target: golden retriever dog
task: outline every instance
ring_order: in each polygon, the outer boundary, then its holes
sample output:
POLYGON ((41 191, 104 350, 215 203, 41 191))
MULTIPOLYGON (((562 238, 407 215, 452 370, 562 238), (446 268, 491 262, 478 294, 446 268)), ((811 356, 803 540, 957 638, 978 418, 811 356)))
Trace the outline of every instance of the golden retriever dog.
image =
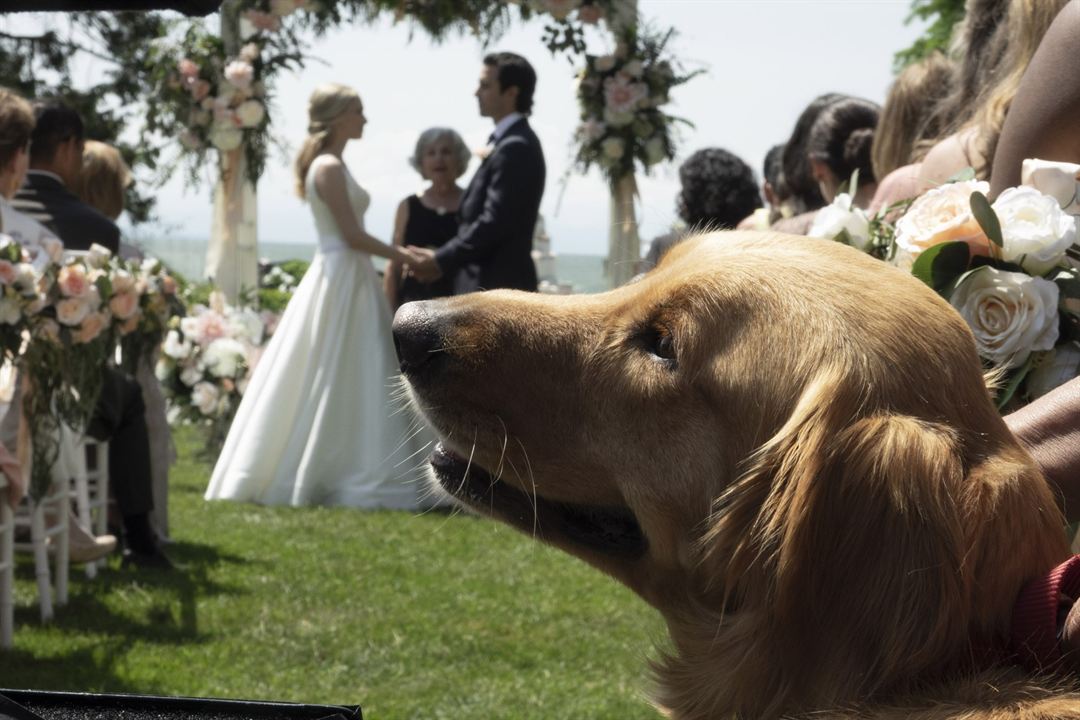
POLYGON ((1002 421, 989 396, 970 331, 948 304, 912 276, 837 243, 775 234, 715 233, 681 243, 642 280, 593 296, 550 296, 502 290, 407 305, 395 317, 394 333, 403 375, 418 406, 441 438, 430 460, 434 479, 461 504, 565 550, 625 583, 664 615, 671 641, 656 663, 657 705, 678 719, 828 717, 997 719, 1080 718, 1080 692, 1068 678, 1031 675, 1012 663, 1005 649, 1013 603, 1022 585, 1068 558, 1062 518, 1045 478, 1002 421))

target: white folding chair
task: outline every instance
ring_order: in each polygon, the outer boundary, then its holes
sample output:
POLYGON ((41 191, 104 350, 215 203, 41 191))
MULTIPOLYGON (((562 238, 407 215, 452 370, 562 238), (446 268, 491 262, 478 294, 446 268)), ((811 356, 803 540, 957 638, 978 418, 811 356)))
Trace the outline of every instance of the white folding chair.
POLYGON ((55 573, 55 605, 65 605, 68 599, 69 548, 68 533, 68 518, 70 511, 70 490, 67 482, 54 482, 45 497, 38 502, 26 497, 15 513, 15 527, 30 528, 30 543, 15 542, 15 550, 33 552, 42 621, 46 622, 54 618, 53 586, 55 573), (54 571, 50 572, 48 553, 50 545, 54 552, 54 571))
MULTIPOLYGON (((77 444, 72 462, 72 475, 78 519, 82 526, 97 536, 106 535, 108 526, 109 490, 108 457, 108 443, 97 441, 85 435, 77 444), (88 453, 93 454, 93 466, 87 461, 88 453)), ((98 567, 104 567, 106 560, 102 559, 85 563, 85 571, 88 578, 95 578, 98 567)))
POLYGON ((8 481, 4 475, 0 472, 0 648, 10 648, 13 644, 14 614, 14 514, 7 500, 8 481))

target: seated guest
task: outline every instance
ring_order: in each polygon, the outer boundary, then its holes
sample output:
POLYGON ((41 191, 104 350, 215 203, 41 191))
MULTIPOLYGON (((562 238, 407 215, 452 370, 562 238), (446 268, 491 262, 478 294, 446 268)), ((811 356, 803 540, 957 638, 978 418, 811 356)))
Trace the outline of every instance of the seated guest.
POLYGON ((879 180, 877 191, 868 208, 870 214, 895 203, 915 197, 929 188, 919 187, 920 160, 927 149, 924 144, 941 133, 940 118, 934 111, 948 94, 953 74, 953 64, 941 52, 934 52, 925 58, 908 66, 899 74, 888 92, 874 138, 872 153, 874 174, 879 180))
POLYGON ((853 200, 855 206, 865 208, 873 197, 877 185, 871 159, 871 149, 880 111, 878 104, 865 99, 848 97, 831 104, 821 112, 811 128, 806 144, 806 151, 812 174, 826 203, 831 203, 842 187, 850 181, 854 173, 858 171, 856 194, 853 200))
POLYGON ((792 212, 788 202, 790 194, 784 181, 782 170, 782 156, 785 145, 781 143, 773 146, 766 154, 763 164, 763 175, 762 192, 766 206, 756 210, 738 224, 737 229, 744 230, 768 230, 773 223, 784 217, 790 217, 792 212))
MULTIPOLYGON (((103 370, 101 394, 86 432, 92 437, 110 442, 109 457, 110 489, 122 515, 125 545, 125 564, 164 568, 171 567, 171 563, 161 550, 150 523, 153 500, 150 450, 142 390, 138 382, 114 367, 106 366, 103 370)), ((56 230, 66 249, 88 249, 92 243, 104 244, 115 252, 119 242, 119 231, 113 222, 81 201, 66 186, 77 187, 82 162, 83 124, 76 112, 56 102, 35 105, 36 124, 33 131, 27 181, 16 196, 16 207, 28 210, 45 225, 56 230)))
POLYGON ((1005 189, 1020 184, 1023 160, 1031 158, 1080 164, 1080 79, 1075 71, 1075 60, 1080 52, 1080 0, 1073 0, 1057 16, 1043 38, 1022 79, 1009 112, 1004 122, 994 158, 991 180, 991 193, 995 196, 1005 189))
POLYGON ((788 202, 791 214, 774 222, 772 229, 793 234, 806 234, 818 209, 826 204, 821 195, 818 183, 812 173, 806 150, 806 144, 813 125, 820 113, 831 104, 849 96, 836 93, 826 93, 815 98, 801 113, 782 153, 782 170, 787 189, 790 194, 788 202))
MULTIPOLYGON (((456 183, 468 167, 470 152, 459 134, 452 129, 435 127, 424 131, 418 140, 410 163, 430 185, 423 192, 411 195, 398 204, 392 241, 401 247, 412 246, 437 249, 457 235, 459 222, 458 213, 464 190, 456 183)), ((453 295, 454 277, 446 275, 430 283, 423 283, 403 272, 403 267, 396 261, 390 261, 384 276, 384 291, 392 311, 406 302, 453 295)))
MULTIPOLYGON (((60 243, 49 230, 32 219, 13 209, 9 201, 23 182, 28 164, 28 148, 34 126, 34 116, 30 104, 12 91, 0 87, 0 231, 11 236, 25 246, 44 246, 48 241, 60 243)), ((0 391, 8 405, 0 425, 0 469, 9 480, 8 500, 15 506, 25 491, 28 457, 17 458, 8 451, 9 447, 15 448, 20 454, 28 456, 29 444, 25 437, 26 429, 20 426, 21 414, 18 407, 22 395, 13 386, 0 391), (19 441, 19 432, 23 432, 23 443, 19 441)), ((116 546, 116 538, 111 535, 94 536, 77 522, 73 514, 69 519, 69 557, 72 562, 90 562, 98 560, 114 550, 116 546)), ((7 377, 11 385, 18 384, 17 373, 10 373, 7 377)))
POLYGON ((734 154, 719 148, 705 148, 694 153, 684 161, 679 170, 681 189, 677 199, 677 211, 685 226, 684 230, 676 230, 653 239, 646 257, 639 266, 639 272, 646 272, 656 266, 664 254, 690 231, 734 228, 745 218, 762 205, 757 183, 751 167, 734 154))
MULTIPOLYGON (((167 416, 167 409, 161 386, 154 373, 157 351, 152 357, 141 358, 135 372, 135 377, 141 387, 149 436, 154 501, 153 524, 159 536, 168 537, 167 501, 169 468, 176 458, 167 416)), ((124 210, 125 191, 132 181, 130 171, 117 149, 102 142, 86 140, 83 154, 83 166, 76 192, 80 199, 110 219, 115 221, 124 210)), ((138 249, 121 240, 119 253, 126 259, 142 259, 138 249)))
MULTIPOLYGON (((84 145, 81 170, 75 192, 79 199, 115 223, 124 209, 125 194, 132 181, 130 170, 117 149, 109 144, 87 139, 84 145)), ((125 259, 142 259, 142 254, 138 248, 126 242, 121 237, 119 255, 125 259)))
POLYGON ((945 181, 970 166, 980 179, 989 179, 997 145, 1006 117, 1025 71, 1045 33, 1068 0, 1009 0, 1005 20, 1000 24, 1004 49, 987 86, 980 93, 973 113, 947 136, 934 145, 923 160, 918 181, 925 186, 932 187, 945 181))
POLYGON ((13 202, 15 208, 46 226, 62 239, 67 250, 88 250, 92 244, 103 245, 115 254, 119 251, 120 232, 114 222, 80 200, 75 194, 83 164, 84 126, 77 112, 56 100, 40 101, 34 105, 35 125, 30 149, 29 166, 25 183, 18 191, 13 202))

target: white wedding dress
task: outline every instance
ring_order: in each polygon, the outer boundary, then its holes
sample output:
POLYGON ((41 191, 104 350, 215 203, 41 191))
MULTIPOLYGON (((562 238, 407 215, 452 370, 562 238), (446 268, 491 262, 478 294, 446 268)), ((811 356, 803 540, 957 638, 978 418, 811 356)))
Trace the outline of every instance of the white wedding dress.
MULTIPOLYGON (((206 499, 228 499, 274 505, 333 505, 363 508, 420 509, 427 494, 422 478, 428 432, 397 392, 397 363, 392 345, 391 315, 369 255, 347 247, 326 204, 319 198, 312 179, 315 168, 331 156, 316 157, 307 176, 307 195, 316 224, 319 247, 254 372, 235 417, 205 495, 206 499)), ((348 196, 361 227, 371 197, 346 173, 348 196)))

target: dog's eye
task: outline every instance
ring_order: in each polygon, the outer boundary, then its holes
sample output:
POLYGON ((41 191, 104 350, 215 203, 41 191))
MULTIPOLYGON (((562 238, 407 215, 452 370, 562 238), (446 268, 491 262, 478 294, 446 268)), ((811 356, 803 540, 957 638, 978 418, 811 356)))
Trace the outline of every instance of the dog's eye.
POLYGON ((668 330, 664 326, 659 326, 652 329, 648 341, 649 351, 658 358, 669 361, 674 361, 676 358, 674 339, 668 330))

